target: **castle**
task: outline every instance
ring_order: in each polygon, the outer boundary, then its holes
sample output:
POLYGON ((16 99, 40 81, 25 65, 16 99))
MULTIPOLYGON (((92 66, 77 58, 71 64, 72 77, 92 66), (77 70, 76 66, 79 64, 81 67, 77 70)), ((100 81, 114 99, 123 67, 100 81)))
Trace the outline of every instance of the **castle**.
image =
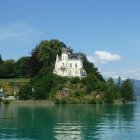
POLYGON ((82 77, 86 76, 86 72, 83 68, 83 63, 81 57, 82 56, 78 53, 79 54, 72 54, 68 52, 70 51, 66 48, 63 48, 62 51, 61 56, 58 56, 58 53, 56 57, 55 67, 53 71, 55 74, 65 77, 63 76, 74 77, 82 77))

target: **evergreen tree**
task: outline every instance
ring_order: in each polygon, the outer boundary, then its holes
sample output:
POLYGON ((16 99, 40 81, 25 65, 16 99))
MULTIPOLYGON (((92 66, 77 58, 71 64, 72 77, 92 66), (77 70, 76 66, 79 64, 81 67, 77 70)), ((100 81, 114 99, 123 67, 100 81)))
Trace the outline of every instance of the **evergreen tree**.
POLYGON ((121 84, 121 78, 120 75, 117 81, 117 84, 120 88, 121 84))
POLYGON ((122 98, 126 101, 133 101, 134 99, 134 87, 133 82, 129 79, 125 79, 127 80, 124 80, 121 86, 121 94, 122 98))
POLYGON ((0 65, 1 65, 3 61, 1 55, 0 56, 0 65))

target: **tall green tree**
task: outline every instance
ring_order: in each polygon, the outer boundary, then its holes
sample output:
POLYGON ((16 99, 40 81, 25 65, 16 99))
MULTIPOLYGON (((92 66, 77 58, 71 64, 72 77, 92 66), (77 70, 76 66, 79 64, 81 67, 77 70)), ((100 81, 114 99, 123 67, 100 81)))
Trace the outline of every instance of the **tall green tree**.
POLYGON ((56 58, 56 55, 59 54, 59 55, 61 54, 61 50, 62 48, 66 48, 66 45, 62 42, 61 42, 58 40, 51 40, 49 41, 47 40, 43 41, 39 42, 41 43, 35 48, 38 50, 38 54, 40 62, 42 62, 45 67, 50 67, 52 70, 54 67, 55 62, 56 58))
POLYGON ((122 82, 120 75, 117 81, 117 84, 120 88, 121 85, 121 81, 122 82))
POLYGON ((3 61, 1 55, 0 56, 0 65, 1 65, 3 61))
POLYGON ((111 78, 109 78, 106 83, 106 87, 105 96, 105 102, 108 103, 113 103, 114 98, 115 100, 116 94, 117 90, 116 92, 117 87, 113 79, 111 78))
POLYGON ((133 82, 129 79, 125 79, 127 80, 124 80, 121 86, 121 94, 122 98, 126 101, 133 101, 134 97, 134 86, 133 82))
POLYGON ((6 78, 7 77, 7 73, 6 68, 2 65, 0 65, 0 78, 6 78))
POLYGON ((6 73, 6 77, 4 78, 10 78, 15 77, 15 61, 12 59, 8 60, 7 60, 2 63, 4 64, 2 64, 5 69, 6 73))
POLYGON ((28 77, 29 75, 29 61, 30 57, 21 57, 16 63, 16 70, 18 74, 19 77, 28 77))
POLYGON ((38 74, 42 67, 42 62, 40 62, 38 54, 38 50, 36 47, 33 51, 32 49, 31 56, 29 59, 28 64, 28 75, 31 77, 36 76, 38 74))

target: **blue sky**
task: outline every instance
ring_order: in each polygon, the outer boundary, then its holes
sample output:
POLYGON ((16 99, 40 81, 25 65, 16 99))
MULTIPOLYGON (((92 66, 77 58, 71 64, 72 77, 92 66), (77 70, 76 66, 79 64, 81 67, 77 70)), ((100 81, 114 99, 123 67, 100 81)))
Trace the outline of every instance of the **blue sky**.
POLYGON ((128 78, 140 79, 140 65, 139 61, 140 57, 139 53, 140 53, 140 0, 58 0, 0 0, 0 53, 3 59, 8 59, 12 58, 16 60, 20 57, 30 55, 31 50, 42 40, 47 39, 58 39, 64 42, 67 46, 71 46, 75 51, 80 51, 86 53, 89 60, 93 62, 98 67, 100 72, 106 77, 111 76, 115 78, 119 76, 124 78, 128 78))

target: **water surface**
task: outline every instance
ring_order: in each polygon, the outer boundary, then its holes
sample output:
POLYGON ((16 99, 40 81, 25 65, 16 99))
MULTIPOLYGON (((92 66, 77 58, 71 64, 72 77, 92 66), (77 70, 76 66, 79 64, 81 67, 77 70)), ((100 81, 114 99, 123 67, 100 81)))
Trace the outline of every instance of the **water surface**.
POLYGON ((116 140, 140 140, 140 106, 139 102, 137 103, 122 105, 58 105, 48 104, 41 102, 22 103, 18 103, 13 103, 9 105, 4 105, 0 104, 0 140, 74 140, 99 140, 99 139, 103 140, 107 140, 111 139, 116 140))

